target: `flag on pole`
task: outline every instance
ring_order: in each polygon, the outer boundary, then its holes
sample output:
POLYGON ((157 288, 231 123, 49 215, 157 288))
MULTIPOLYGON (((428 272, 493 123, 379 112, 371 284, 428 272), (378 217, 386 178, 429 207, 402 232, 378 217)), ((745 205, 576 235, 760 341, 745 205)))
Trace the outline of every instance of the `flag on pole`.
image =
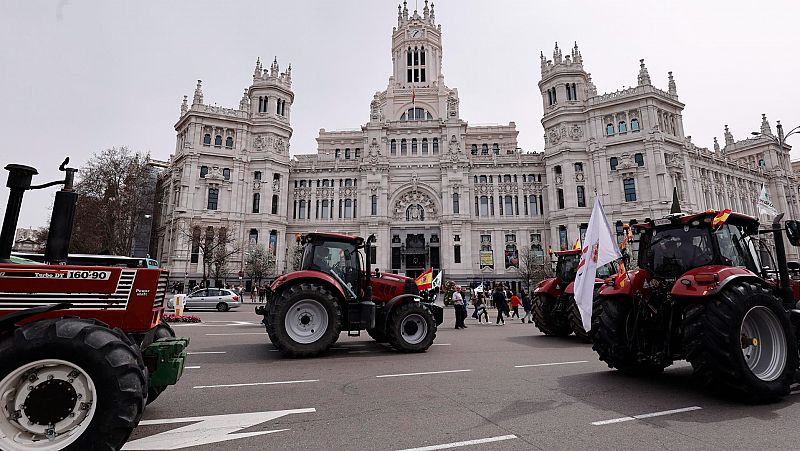
POLYGON ((442 275, 443 271, 439 271, 437 275, 432 281, 431 288, 433 289, 441 287, 442 283, 442 275))
POLYGON ((412 84, 412 106, 415 106, 415 88, 412 84))
POLYGON ((776 216, 778 212, 770 200, 768 192, 764 183, 762 186, 760 194, 756 204, 758 214, 764 214, 770 216, 776 216))
POLYGON ((731 213, 731 209, 726 209, 716 214, 717 215, 713 218, 711 226, 715 230, 722 226, 726 221, 731 213))
POLYGON ((633 232, 631 227, 627 224, 624 225, 624 230, 626 230, 624 238, 620 244, 620 250, 622 251, 627 246, 628 242, 632 239, 633 235, 633 232))
POLYGON ((619 266, 618 272, 615 278, 615 283, 617 287, 621 288, 625 286, 627 276, 627 272, 623 261, 620 261, 619 266))
POLYGON ((581 243, 581 241, 579 237, 574 244, 573 249, 574 250, 578 250, 582 248, 581 243))
POLYGON ((432 288, 432 268, 430 268, 418 276, 415 280, 419 290, 426 290, 432 288))
POLYGON ((601 266, 621 258, 621 254, 610 225, 601 205, 599 198, 596 198, 592 213, 589 221, 575 281, 575 298, 581 314, 584 330, 589 331, 591 327, 592 306, 594 289, 597 267, 601 266))

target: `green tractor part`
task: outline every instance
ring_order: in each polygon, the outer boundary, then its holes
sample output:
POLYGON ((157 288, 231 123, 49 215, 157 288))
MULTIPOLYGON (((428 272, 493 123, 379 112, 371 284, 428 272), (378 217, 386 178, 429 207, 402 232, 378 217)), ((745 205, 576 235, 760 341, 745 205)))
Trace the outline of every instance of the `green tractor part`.
POLYGON ((143 352, 143 358, 149 370, 149 385, 159 387, 176 384, 182 375, 186 361, 187 356, 186 349, 190 341, 188 337, 169 337, 165 338, 160 338, 145 348, 143 352))

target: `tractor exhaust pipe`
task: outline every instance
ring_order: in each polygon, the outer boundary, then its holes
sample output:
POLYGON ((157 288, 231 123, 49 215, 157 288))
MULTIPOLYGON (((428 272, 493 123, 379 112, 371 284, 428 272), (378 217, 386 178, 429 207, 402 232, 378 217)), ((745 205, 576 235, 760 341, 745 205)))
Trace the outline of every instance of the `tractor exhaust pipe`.
POLYGON ((780 296, 783 301, 784 307, 790 310, 795 308, 795 304, 789 278, 785 245, 783 238, 781 224, 784 214, 780 213, 773 221, 772 226, 772 230, 775 243, 776 258, 777 262, 779 277, 779 290, 780 296))
POLYGON ((45 260, 51 264, 66 264, 72 233, 75 212, 78 196, 74 191, 74 175, 77 169, 70 168, 66 167, 69 161, 69 157, 60 165, 59 170, 65 172, 65 178, 63 182, 64 187, 56 193, 45 251, 45 260))
POLYGON ((31 187, 32 176, 39 174, 35 168, 27 166, 15 164, 10 164, 4 168, 9 171, 7 183, 7 187, 10 188, 10 193, 2 227, 0 234, 0 262, 9 262, 13 246, 13 242, 19 218, 24 192, 31 187))

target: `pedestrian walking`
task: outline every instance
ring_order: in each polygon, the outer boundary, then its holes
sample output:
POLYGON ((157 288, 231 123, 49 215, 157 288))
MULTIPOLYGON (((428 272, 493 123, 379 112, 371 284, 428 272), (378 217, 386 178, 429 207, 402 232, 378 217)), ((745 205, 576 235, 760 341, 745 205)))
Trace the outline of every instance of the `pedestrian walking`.
POLYGON ((522 323, 529 322, 527 323, 532 323, 532 304, 530 296, 523 290, 521 290, 521 296, 523 308, 525 312, 525 316, 522 319, 522 323))
POLYGON ((465 316, 464 305, 464 301, 463 296, 461 292, 460 287, 456 286, 455 290, 452 295, 452 299, 454 307, 455 317, 455 329, 463 329, 467 327, 464 323, 465 316))
POLYGON ((485 318, 485 322, 488 324, 489 322, 488 315, 484 298, 483 293, 479 293, 476 297, 476 317, 481 324, 481 317, 485 318))
POLYGON ((259 286, 258 289, 259 302, 263 303, 265 298, 266 291, 263 286, 259 286))
POLYGON ((255 303, 256 298, 257 294, 257 287, 253 286, 251 288, 250 295, 250 299, 251 303, 255 303))
POLYGON ((507 307, 505 294, 501 286, 497 286, 495 290, 492 295, 492 299, 497 309, 497 317, 496 324, 500 325, 500 324, 504 325, 505 323, 503 316, 507 307))
POLYGON ((519 307, 521 303, 521 299, 516 294, 512 292, 512 295, 510 301, 512 309, 513 314, 512 312, 511 318, 515 317, 519 319, 520 318, 519 313, 519 307))

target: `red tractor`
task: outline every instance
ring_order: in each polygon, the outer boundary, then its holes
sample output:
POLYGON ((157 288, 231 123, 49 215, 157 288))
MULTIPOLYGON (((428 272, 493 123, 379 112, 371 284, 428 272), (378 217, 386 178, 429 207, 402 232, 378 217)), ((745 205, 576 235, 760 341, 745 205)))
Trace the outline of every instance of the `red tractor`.
MULTIPOLYGON (((720 213, 711 211, 692 215, 677 214, 635 225, 641 231, 637 270, 628 271, 625 284, 604 286, 595 300, 593 309, 594 349, 609 366, 625 372, 654 374, 680 359, 690 361, 700 381, 709 386, 753 402, 773 400, 788 393, 798 366, 798 340, 793 325, 799 322, 785 254, 779 215, 769 230, 760 230, 757 218, 727 211, 720 213), (774 242, 778 271, 768 269, 759 259, 757 234, 770 233, 774 242)), ((796 221, 786 221, 786 232, 793 246, 800 242, 800 227, 796 221)))
MULTIPOLYGON (((589 334, 583 327, 579 310, 574 298, 574 282, 581 255, 581 249, 557 251, 553 252, 556 258, 556 270, 555 277, 544 279, 537 285, 533 292, 532 316, 536 327, 545 335, 562 337, 567 336, 574 332, 582 340, 589 342, 589 334)), ((597 290, 603 284, 604 278, 608 277, 616 271, 614 263, 598 268, 598 277, 596 281, 597 290)))
POLYGON ((168 278, 167 272, 156 268, 141 267, 141 259, 113 257, 114 265, 71 265, 67 256, 77 195, 72 188, 75 169, 65 168, 68 158, 59 168, 67 173, 65 180, 31 187, 34 168, 18 165, 5 166, 10 173, 7 184, 11 191, 0 237, 0 450, 116 450, 121 448, 141 418, 144 408, 168 386, 176 383, 183 373, 188 338, 176 338, 171 328, 161 322, 168 278), (46 264, 11 256, 11 250, 24 190, 46 187, 64 183, 64 188, 56 194, 45 255, 46 264))
POLYGON ((356 336, 364 329, 376 341, 389 343, 400 352, 422 352, 427 350, 434 341, 438 325, 443 321, 442 307, 422 301, 415 281, 408 277, 371 271, 369 262, 363 255, 369 255, 374 236, 365 239, 358 237, 327 233, 311 233, 302 237, 303 251, 301 270, 282 275, 273 282, 267 294, 267 305, 256 307, 256 313, 263 316, 263 323, 273 344, 285 355, 291 357, 307 357, 319 355, 336 342, 342 330, 356 336))

